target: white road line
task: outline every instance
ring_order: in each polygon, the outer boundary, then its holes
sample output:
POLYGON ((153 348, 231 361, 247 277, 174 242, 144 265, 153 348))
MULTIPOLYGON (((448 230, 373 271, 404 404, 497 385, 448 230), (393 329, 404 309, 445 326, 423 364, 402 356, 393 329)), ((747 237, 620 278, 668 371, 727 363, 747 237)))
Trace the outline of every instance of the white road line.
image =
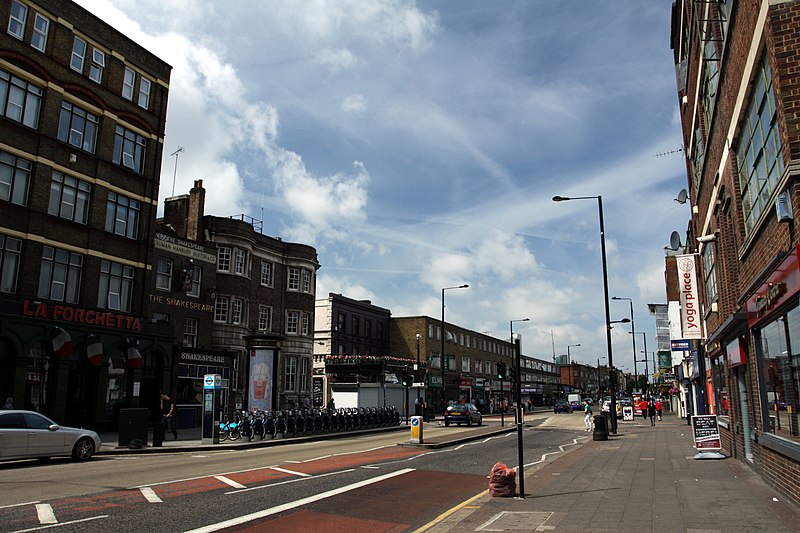
POLYGON ((36 508, 38 519, 40 524, 54 524, 58 523, 52 508, 51 504, 36 504, 36 508))
POLYGON ((292 475, 303 477, 309 477, 312 475, 310 474, 304 473, 290 470, 278 467, 270 467, 271 470, 274 470, 280 472, 286 473, 292 475))
POLYGON ((212 476, 216 479, 228 485, 233 488, 242 489, 246 488, 246 486, 235 481, 225 476, 220 475, 216 476, 212 476))
MULTIPOLYGON (((227 492, 224 494, 237 494, 242 492, 246 492, 265 489, 281 485, 290 484, 311 479, 307 477, 300 477, 274 483, 252 487, 227 492)), ((340 471, 332 472, 313 476, 314 479, 324 477, 355 471, 355 469, 348 469, 340 471)))
POLYGON ((145 498, 149 503, 162 503, 163 501, 158 496, 152 488, 148 487, 141 487, 139 490, 145 498))
POLYGON ((39 501, 30 501, 32 502, 27 502, 2 506, 0 506, 0 509, 4 509, 22 506, 33 505, 39 503, 39 501))
POLYGON ((91 517, 83 519, 79 519, 71 521, 63 522, 56 524, 46 525, 38 527, 25 529, 21 530, 17 530, 10 533, 25 533, 34 531, 38 531, 48 529, 72 525, 80 523, 92 521, 94 520, 108 518, 110 515, 98 515, 100 516, 91 517))
POLYGON ((222 529, 236 526, 299 507, 311 503, 341 494, 388 479, 414 471, 414 469, 403 469, 396 472, 387 474, 328 491, 312 496, 253 513, 193 530, 186 533, 210 533, 222 529))

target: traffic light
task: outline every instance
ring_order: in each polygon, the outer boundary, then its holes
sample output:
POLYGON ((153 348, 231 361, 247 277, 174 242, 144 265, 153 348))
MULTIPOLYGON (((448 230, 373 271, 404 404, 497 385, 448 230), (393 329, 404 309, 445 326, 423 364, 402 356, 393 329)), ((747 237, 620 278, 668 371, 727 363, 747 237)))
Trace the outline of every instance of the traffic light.
POLYGON ((506 372, 506 367, 505 363, 501 362, 497 362, 497 379, 502 380, 505 378, 506 372))
POLYGON ((516 370, 513 366, 508 369, 508 378, 509 382, 516 382, 516 370))
POLYGON ((411 376, 407 370, 403 370, 401 380, 403 386, 408 388, 411 384, 411 376))

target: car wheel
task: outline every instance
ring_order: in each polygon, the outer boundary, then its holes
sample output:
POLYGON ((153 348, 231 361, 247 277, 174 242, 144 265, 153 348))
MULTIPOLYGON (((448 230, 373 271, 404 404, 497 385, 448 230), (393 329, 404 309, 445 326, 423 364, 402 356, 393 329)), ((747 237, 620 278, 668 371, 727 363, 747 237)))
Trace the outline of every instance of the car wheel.
POLYGON ((72 454, 73 459, 80 461, 84 461, 90 459, 94 455, 95 449, 95 445, 91 438, 84 437, 78 440, 73 449, 72 454))
POLYGON ((482 426, 482 418, 480 418, 477 423, 478 426, 482 426))
POLYGON ((449 421, 445 421, 445 427, 449 427, 450 423, 449 421))
POLYGON ((471 418, 468 418, 466 424, 469 428, 470 427, 472 426, 472 422, 471 418))

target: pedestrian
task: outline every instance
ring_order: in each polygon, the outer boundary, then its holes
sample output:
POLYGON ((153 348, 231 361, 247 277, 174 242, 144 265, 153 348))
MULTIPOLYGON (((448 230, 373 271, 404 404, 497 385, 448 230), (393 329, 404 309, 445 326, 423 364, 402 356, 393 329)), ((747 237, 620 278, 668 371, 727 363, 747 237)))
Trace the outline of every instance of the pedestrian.
POLYGON ((658 420, 658 421, 662 421, 663 405, 660 399, 658 399, 655 404, 655 408, 658 420))
POLYGON ((14 409, 13 402, 13 398, 11 397, 7 397, 3 406, 3 409, 14 409))
POLYGON ((165 428, 165 432, 171 432, 176 441, 178 437, 176 426, 176 415, 177 413, 175 403, 168 395, 162 392, 161 395, 161 403, 162 421, 165 428))
POLYGON ((336 409, 334 399, 332 396, 327 403, 327 408, 330 409, 336 409))
POLYGON ((586 429, 587 432, 592 431, 592 410, 591 406, 586 398, 584 401, 584 405, 583 409, 585 414, 584 421, 586 429))
POLYGON ((648 413, 648 403, 646 399, 644 398, 643 397, 639 403, 639 407, 641 411, 642 415, 644 419, 647 419, 648 413))
POLYGON ((655 404, 653 401, 649 401, 651 402, 648 402, 648 415, 650 419, 651 423, 651 426, 655 426, 656 409, 655 404))

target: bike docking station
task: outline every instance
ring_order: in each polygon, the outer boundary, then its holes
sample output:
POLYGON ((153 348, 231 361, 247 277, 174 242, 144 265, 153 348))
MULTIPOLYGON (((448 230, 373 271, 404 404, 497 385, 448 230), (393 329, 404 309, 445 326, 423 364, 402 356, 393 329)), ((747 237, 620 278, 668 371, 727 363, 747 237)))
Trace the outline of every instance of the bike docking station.
POLYGON ((202 425, 202 444, 219 444, 220 417, 219 410, 221 406, 221 375, 217 374, 205 374, 203 381, 203 396, 204 394, 202 425))
POLYGON ((411 438, 410 442, 413 444, 424 444, 423 431, 423 416, 412 416, 410 420, 411 422, 410 429, 411 427, 411 438))

